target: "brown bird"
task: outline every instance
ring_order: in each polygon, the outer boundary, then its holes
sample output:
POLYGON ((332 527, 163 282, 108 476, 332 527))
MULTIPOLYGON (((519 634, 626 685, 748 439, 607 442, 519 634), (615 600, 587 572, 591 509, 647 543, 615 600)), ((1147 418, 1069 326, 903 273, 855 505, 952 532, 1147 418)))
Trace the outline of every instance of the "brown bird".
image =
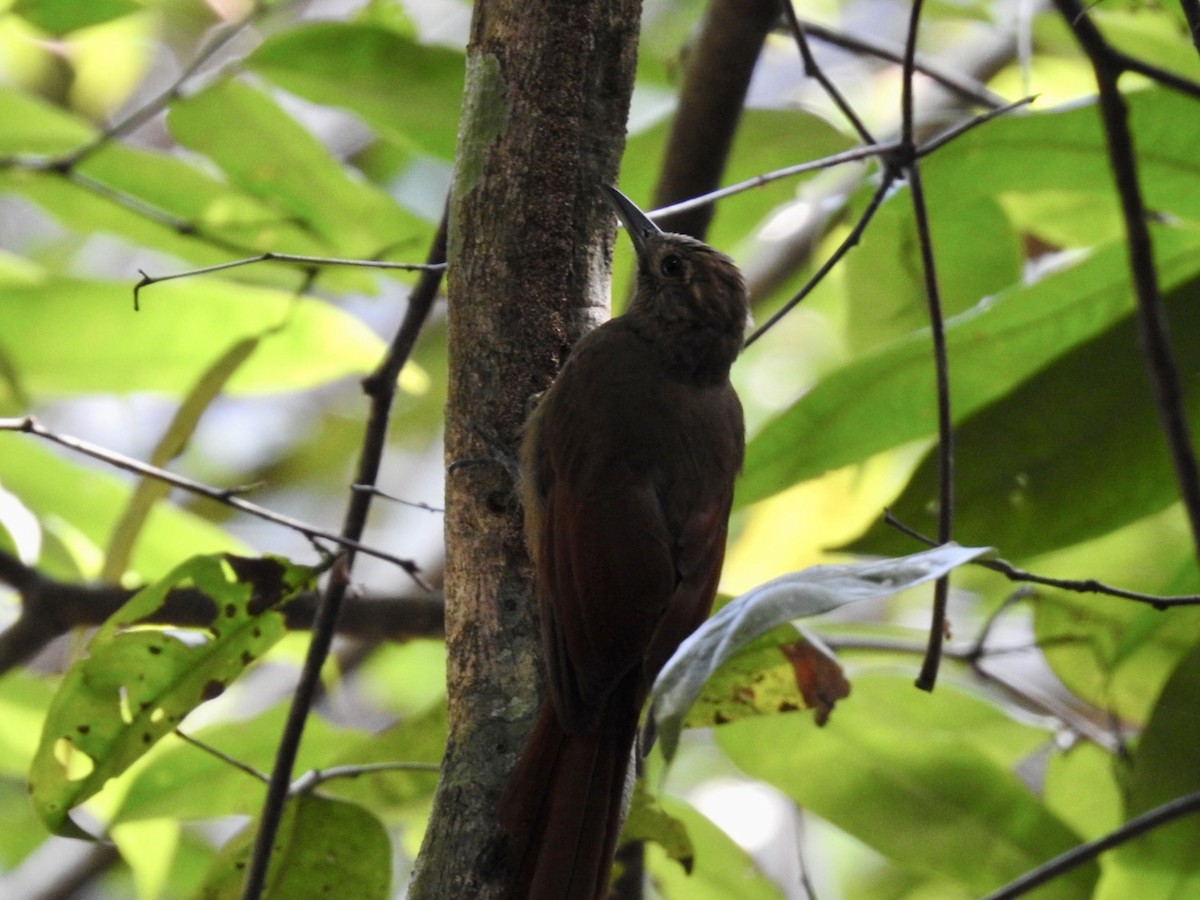
POLYGON ((627 776, 640 710, 657 673, 678 646, 708 615, 721 572, 734 481, 743 461, 744 432, 741 406, 728 375, 742 344, 748 309, 744 281, 731 259, 703 243, 683 235, 662 233, 625 195, 605 185, 605 195, 625 225, 638 254, 637 291, 626 313, 582 337, 527 422, 520 456, 526 538, 534 564, 549 695, 503 793, 499 816, 514 877, 510 897, 522 900, 593 900, 604 896, 624 811, 627 776))

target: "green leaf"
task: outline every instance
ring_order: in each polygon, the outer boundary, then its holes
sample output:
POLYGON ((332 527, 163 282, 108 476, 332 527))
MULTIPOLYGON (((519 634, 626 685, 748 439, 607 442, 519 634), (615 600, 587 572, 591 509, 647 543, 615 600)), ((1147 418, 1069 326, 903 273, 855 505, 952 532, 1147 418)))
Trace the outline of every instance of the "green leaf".
MULTIPOLYGON (((897 866, 929 876, 955 879, 977 895, 992 890, 1079 843, 1077 835, 1043 807, 1016 775, 965 739, 973 725, 956 721, 964 696, 951 705, 941 705, 947 684, 931 696, 915 690, 909 680, 880 675, 856 677, 854 695, 822 729, 804 716, 747 719, 715 731, 719 743, 741 769, 776 786, 805 807, 890 858, 897 866)), ((1050 883, 1038 897, 1073 899, 1089 895, 1099 870, 1094 862, 1050 883)), ((988 715, 997 716, 994 709, 975 701, 988 715)))
POLYGON ((695 852, 688 835, 687 829, 680 820, 666 812, 661 798, 652 796, 647 789, 645 778, 638 778, 634 785, 633 793, 618 845, 633 842, 651 842, 662 848, 668 858, 676 863, 689 875, 693 870, 695 861, 695 852))
POLYGON ((1122 823, 1122 788, 1117 779, 1117 768, 1121 763, 1112 753, 1089 741, 1079 739, 1073 746, 1051 755, 1047 761, 1043 785, 1043 792, 1047 807, 1077 831, 1086 840, 1098 839, 1122 823))
MULTIPOLYGON (((905 192, 895 194, 876 214, 858 247, 845 258, 845 282, 848 305, 848 337, 855 349, 861 350, 906 335, 928 323, 920 249, 913 232, 911 197, 905 192)), ((964 194, 940 203, 940 207, 932 208, 932 233, 942 307, 947 318, 962 313, 983 299, 1020 282, 1021 262, 1017 238, 999 203, 992 196, 964 194), (961 239, 968 232, 976 239, 961 239)))
POLYGON ((87 121, 41 99, 8 87, 0 87, 0 118, 6 125, 0 131, 0 154, 7 156, 19 154, 38 155, 51 155, 70 151, 92 139, 97 133, 87 121))
POLYGON ((384 351, 384 343, 357 319, 324 301, 263 288, 254 288, 214 278, 178 280, 159 284, 142 293, 140 312, 133 312, 130 284, 53 278, 38 286, 9 289, 0 294, 0 316, 6 324, 0 339, 0 353, 10 360, 25 392, 35 397, 100 392, 152 391, 179 395, 189 390, 209 367, 215 355, 238 339, 266 336, 250 360, 232 377, 227 388, 234 393, 258 393, 304 389, 352 374, 368 373, 384 351))
MULTIPOLYGON (((934 374, 928 333, 922 332, 908 336, 835 372, 763 428, 748 444, 744 476, 738 484, 738 503, 758 501, 796 483, 861 460, 876 453, 935 433, 934 374)), ((1073 347, 1097 335, 1130 312, 1127 252, 1123 244, 1112 244, 1096 251, 1082 262, 1028 286, 1016 287, 948 321, 946 328, 952 391, 952 412, 957 422, 1001 397, 1073 347)), ((1195 277, 1200 269, 1200 232, 1191 229, 1155 228, 1156 253, 1162 289, 1173 292, 1195 277)))
MULTIPOLYGON (((78 455, 70 460, 39 445, 36 437, 11 433, 0 433, 0 482, 38 516, 45 534, 73 545, 85 541, 88 545, 83 551, 75 546, 77 567, 92 576, 101 547, 106 546, 120 510, 128 502, 131 486, 116 476, 82 464, 78 455)), ((157 578, 178 564, 180 559, 195 553, 233 552, 247 554, 251 549, 220 528, 195 514, 168 503, 156 504, 130 562, 133 570, 143 578, 157 578)))
MULTIPOLYGON (((967 543, 989 542, 1008 558, 1023 558, 1090 540, 1155 513, 1176 501, 1178 494, 1172 466, 1164 446, 1159 421, 1147 382, 1136 322, 1129 316, 1100 335, 1072 349, 1008 395, 966 419, 956 430, 955 537, 967 543)), ((1200 280, 1196 276, 1169 289, 1165 298, 1176 362, 1184 378, 1184 396, 1194 439, 1200 438, 1200 306, 1195 302, 1200 280)), ((936 530, 937 462, 928 455, 891 509, 900 520, 920 531, 936 530)), ((853 546, 859 552, 901 553, 912 540, 881 524, 853 546)))
MULTIPOLYGON (((325 900, 330 897, 345 897, 357 900, 383 900, 389 896, 392 851, 388 835, 381 822, 369 810, 352 803, 310 795, 289 799, 274 845, 263 896, 292 900, 325 900)), ((226 846, 214 862, 195 900, 239 900, 258 825, 257 819, 226 846)))
POLYGON ((36 811, 51 830, 63 835, 84 836, 69 818, 69 811, 99 791, 108 780, 122 773, 198 705, 217 696, 286 632, 281 607, 309 582, 311 572, 276 559, 251 559, 227 555, 195 557, 181 564, 165 578, 134 595, 91 639, 86 656, 70 668, 50 706, 30 774, 30 792, 36 811), (138 623, 162 606, 168 593, 175 588, 196 589, 212 603, 212 620, 199 643, 186 642, 161 629, 142 626, 138 623))
MULTIPOLYGON (((1163 690, 1134 753, 1125 814, 1130 819, 1181 796, 1200 791, 1200 743, 1197 739, 1196 718, 1200 705, 1200 642, 1179 663, 1163 690)), ((1192 814, 1149 832, 1113 850, 1106 862, 1105 873, 1096 895, 1103 900, 1136 897, 1186 898, 1200 895, 1200 863, 1195 852, 1200 843, 1200 816, 1192 814)))
MULTIPOLYGON (((681 644, 659 675, 651 692, 649 710, 667 759, 674 755, 685 717, 707 683, 720 668, 750 646, 756 653, 760 648, 752 643, 760 636, 795 619, 814 616, 860 600, 885 597, 935 579, 957 567, 988 552, 987 548, 966 548, 948 545, 906 557, 849 564, 817 566, 776 578, 740 596, 718 611, 681 644)), ((746 706, 737 696, 736 685, 725 690, 713 689, 724 701, 713 701, 710 716, 714 722, 726 715, 739 718, 746 714, 746 706)), ((734 675, 738 682, 751 674, 740 669, 734 675)), ((795 638, 791 634, 782 643, 795 638)))
POLYGON ((647 846, 647 866, 662 897, 692 900, 781 900, 783 895, 778 886, 760 871, 748 853, 740 847, 723 831, 690 805, 665 796, 661 801, 663 814, 686 833, 690 847, 694 847, 694 864, 689 874, 677 861, 667 858, 667 853, 657 842, 647 846))
POLYGON ((1188 607, 1162 612, 1118 598, 1060 592, 1047 595, 1035 607, 1034 631, 1048 662, 1062 681, 1077 697, 1130 722, 1143 723, 1151 712, 1154 699, 1187 650, 1200 638, 1200 607, 1188 607))
MULTIPOLYGON (((964 134, 922 163, 922 178, 935 227, 942 211, 953 207, 955 201, 983 195, 995 197, 1011 213, 1026 199, 1041 196, 1075 195, 1089 197, 1091 221, 1105 221, 1108 236, 1120 236, 1117 200, 1107 159, 1107 141, 1094 102, 1042 112, 1006 116, 964 134)), ((1162 87, 1131 92, 1126 95, 1139 154, 1139 175, 1148 208, 1184 219, 1200 221, 1200 197, 1191 187, 1200 175, 1200 161, 1193 152, 1200 128, 1194 117, 1194 100, 1162 87)), ((1016 224, 1042 235, 1037 222, 1016 216, 1016 224)), ((1067 246, 1081 246, 1088 241, 1067 240, 1067 246)), ((1083 219, 1072 210, 1072 219, 1083 219)))
POLYGON ((382 135, 401 144, 447 159, 454 158, 458 116, 463 94, 463 54, 443 48, 423 46, 393 30, 366 24, 322 22, 306 24, 270 37, 245 60, 249 68, 291 92, 317 103, 346 108, 355 112, 382 135))
POLYGON ((821 723, 826 719, 838 701, 849 695, 850 687, 836 659, 816 640, 809 640, 791 625, 783 625, 748 643, 708 679, 684 716, 683 727, 692 728, 724 724, 754 715, 767 715, 813 708, 821 723))
POLYGON ((144 8, 134 0, 90 0, 83 2, 76 0, 16 0, 10 11, 21 16, 37 27, 54 36, 61 36, 78 29, 103 23, 140 10, 144 8))
MULTIPOLYGON (((232 182, 314 233, 340 254, 369 258, 406 239, 425 232, 429 226, 403 211, 383 192, 355 177, 312 135, 265 94, 237 81, 224 80, 172 105, 168 118, 169 129, 180 143, 209 157, 228 175, 232 182), (255 135, 254 140, 245 140, 247 134, 255 135)), ((340 78, 331 84, 341 86, 340 78)))

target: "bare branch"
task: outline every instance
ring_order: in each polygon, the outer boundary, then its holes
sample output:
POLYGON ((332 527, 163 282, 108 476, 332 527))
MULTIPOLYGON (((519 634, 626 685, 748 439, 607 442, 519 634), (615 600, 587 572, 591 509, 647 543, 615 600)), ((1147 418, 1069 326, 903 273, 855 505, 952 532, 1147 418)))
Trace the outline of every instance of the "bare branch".
MULTIPOLYGON (((949 375, 944 323, 931 236, 915 141, 914 82, 916 45, 923 0, 914 0, 905 46, 901 100, 901 147, 897 153, 896 165, 904 170, 909 184, 921 258, 930 325, 935 375, 938 418, 938 464, 939 486, 938 530, 939 544, 952 540, 954 504, 954 464, 953 419, 951 414, 949 375)), ((949 592, 949 576, 944 576, 935 582, 933 607, 927 653, 915 684, 919 688, 930 692, 935 685, 947 626, 946 614, 949 592)))
MULTIPOLYGON (((243 890, 243 900, 256 900, 262 893, 276 836, 280 824, 305 723, 320 684, 320 673, 330 650, 355 555, 351 549, 332 570, 316 612, 308 650, 277 751, 243 890)), ((423 271, 409 299, 408 308, 387 353, 376 370, 363 381, 364 392, 372 399, 354 484, 360 489, 352 490, 342 528, 343 538, 356 544, 361 538, 374 494, 361 488, 374 486, 378 478, 398 376, 413 349, 436 298, 446 257, 448 210, 445 210, 427 258, 428 268, 423 271)))
POLYGON ((175 735, 185 742, 225 763, 231 767, 243 772, 259 782, 266 783, 268 779, 266 775, 253 767, 229 755, 210 744, 186 733, 177 727, 174 731, 175 735))
POLYGON ((870 158, 888 156, 900 147, 899 141, 890 141, 844 151, 811 161, 777 169, 691 199, 672 204, 647 213, 650 218, 656 220, 664 218, 675 213, 714 203, 719 200, 761 187, 775 181, 870 158))
POLYGON ((306 793, 331 780, 357 778, 366 775, 398 771, 432 773, 438 773, 441 768, 440 764, 434 763, 397 761, 383 763, 351 764, 308 771, 297 778, 289 790, 292 795, 306 793))
POLYGON ((413 508, 437 514, 443 514, 445 509, 422 502, 412 501, 396 496, 371 485, 355 484, 351 486, 352 490, 369 492, 378 497, 413 508))
POLYGON ((806 76, 816 80, 837 108, 850 124, 864 144, 872 145, 876 143, 874 138, 840 91, 821 69, 811 51, 806 36, 806 29, 797 18, 792 0, 781 0, 781 7, 800 54, 802 65, 806 76))
MULTIPOLYGON (((887 168, 867 207, 851 231, 829 258, 796 294, 747 338, 746 347, 760 338, 801 302, 860 239, 864 231, 900 174, 896 168, 887 168)), ((1029 97, 975 117, 940 134, 913 150, 913 158, 920 158, 943 146, 974 128, 1030 102, 1029 97)), ((860 151, 875 151, 865 155, 879 155, 889 161, 901 150, 901 142, 897 141, 859 148, 860 151)), ((692 203, 703 202, 747 189, 748 181, 687 202, 692 203)), ((759 178, 769 178, 776 173, 767 173, 759 178)), ((817 161, 824 164, 832 157, 817 161)), ((651 216, 661 215, 661 210, 651 216)), ((677 204, 675 208, 686 204, 677 204)))
MULTIPOLYGON (((0 549, 0 579, 21 594, 22 610, 16 621, 0 635, 0 675, 37 655, 48 643, 75 628, 100 625, 118 611, 138 589, 106 584, 74 584, 56 581, 0 549)), ((442 594, 436 591, 413 596, 381 595, 347 597, 338 620, 338 635, 362 641, 386 641, 401 642, 419 638, 441 638, 444 634, 444 608, 442 594)), ((161 606, 143 621, 147 624, 181 628, 202 628, 210 626, 217 613, 211 598, 195 589, 175 589, 168 592, 161 606)), ((319 597, 315 592, 303 592, 282 609, 286 627, 291 630, 311 630, 319 597)))
POLYGON ((915 151, 917 158, 922 158, 933 153, 954 140, 977 127, 1030 104, 1035 100, 1036 96, 1028 96, 988 111, 949 128, 918 146, 915 151))

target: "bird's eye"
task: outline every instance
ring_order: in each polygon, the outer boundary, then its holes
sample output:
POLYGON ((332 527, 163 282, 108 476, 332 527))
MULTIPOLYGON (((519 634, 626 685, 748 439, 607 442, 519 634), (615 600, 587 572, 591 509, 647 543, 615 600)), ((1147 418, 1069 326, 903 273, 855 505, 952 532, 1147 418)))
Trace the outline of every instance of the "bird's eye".
POLYGON ((667 277, 675 277, 681 274, 683 270, 683 263, 680 257, 674 254, 670 254, 662 258, 659 266, 661 274, 667 277))

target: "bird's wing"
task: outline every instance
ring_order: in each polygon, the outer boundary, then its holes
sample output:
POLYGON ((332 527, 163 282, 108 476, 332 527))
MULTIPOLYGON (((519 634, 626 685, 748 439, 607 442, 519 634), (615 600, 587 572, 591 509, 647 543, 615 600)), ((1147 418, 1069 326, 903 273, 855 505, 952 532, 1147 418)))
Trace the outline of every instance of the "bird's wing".
POLYGON ((621 490, 585 490, 565 479, 548 485, 538 561, 539 599, 548 658, 546 662, 550 691, 562 722, 568 730, 588 730, 608 695, 624 677, 642 664, 678 582, 675 557, 662 506, 648 476, 640 482, 621 479, 621 490))
POLYGON ((710 498, 684 521, 675 545, 675 563, 678 580, 669 603, 661 616, 645 654, 643 690, 648 691, 653 680, 682 641, 687 637, 707 618, 718 587, 725 553, 727 525, 733 492, 727 491, 723 495, 710 498))

